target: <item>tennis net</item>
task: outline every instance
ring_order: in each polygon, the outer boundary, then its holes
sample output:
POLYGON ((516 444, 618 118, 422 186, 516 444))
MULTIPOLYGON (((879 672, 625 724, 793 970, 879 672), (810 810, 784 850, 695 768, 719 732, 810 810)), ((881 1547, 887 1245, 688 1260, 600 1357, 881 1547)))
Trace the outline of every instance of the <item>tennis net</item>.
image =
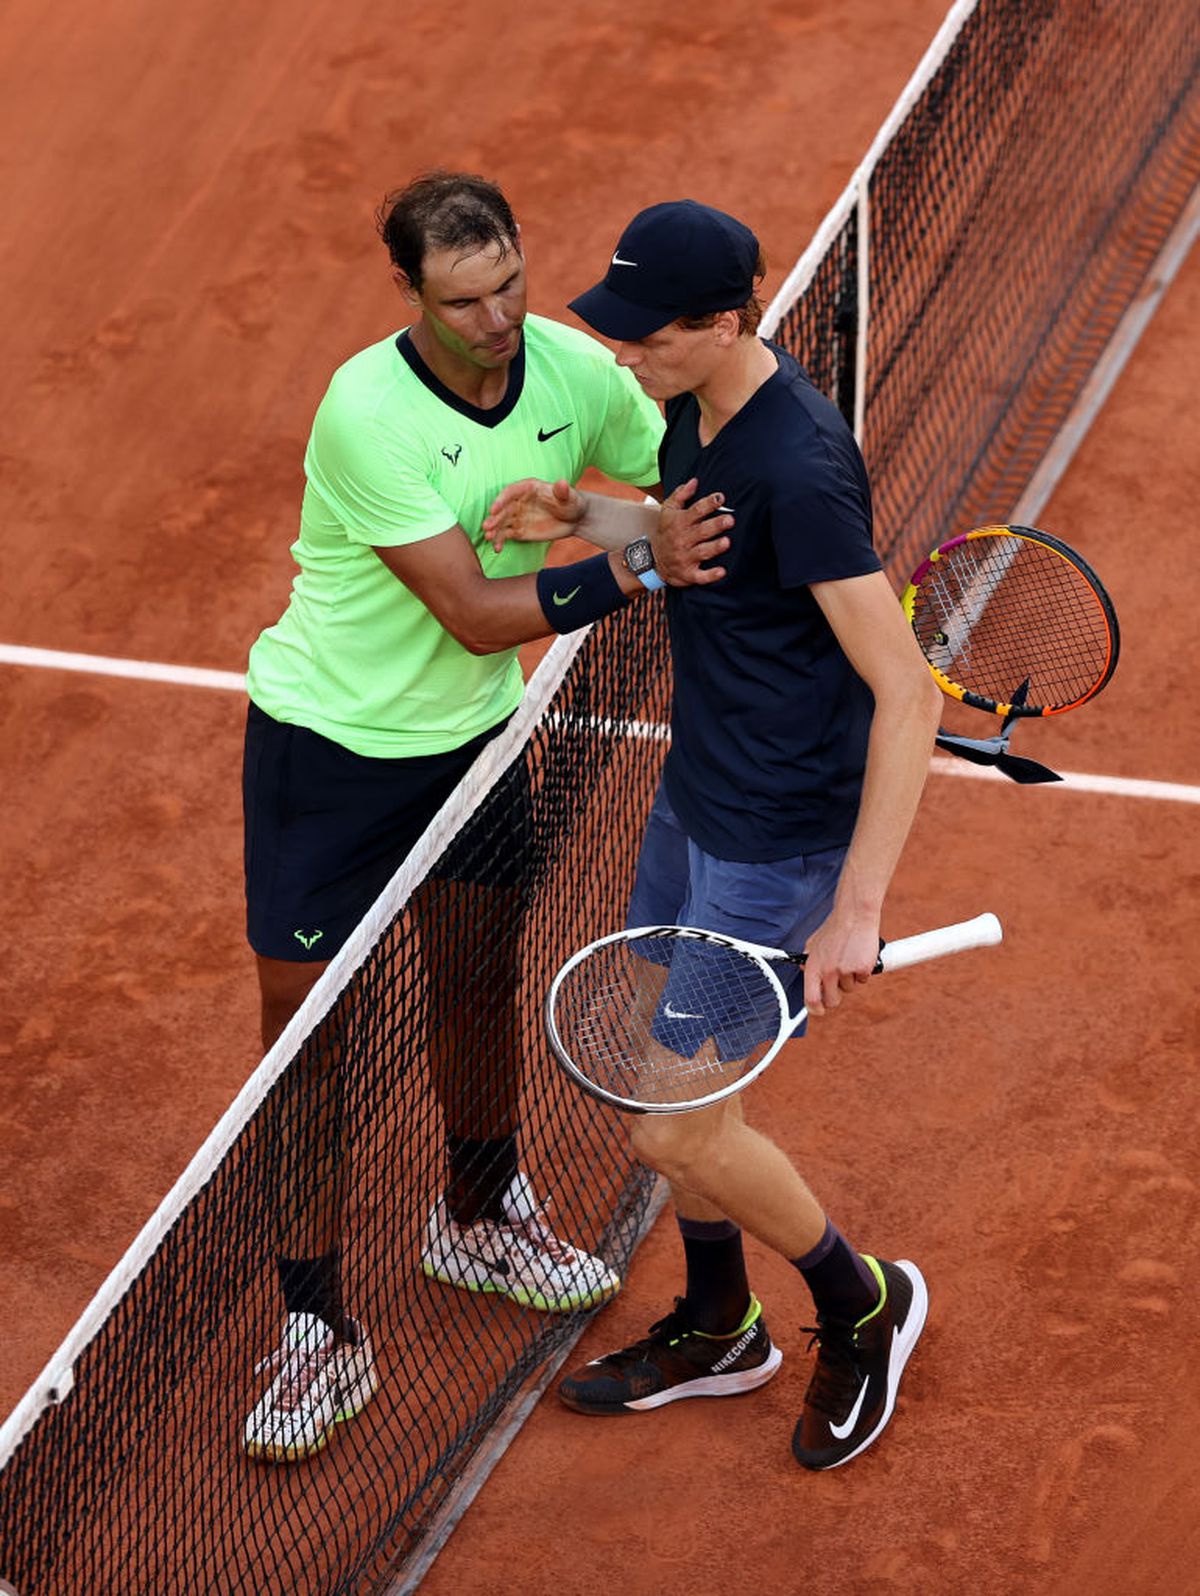
POLYGON ((1045 453, 1060 433, 1123 318, 1147 289, 1156 262, 1200 182, 1200 9, 1190 0, 1159 0, 1152 9, 1092 0, 964 0, 956 5, 862 164, 767 312, 766 327, 797 354, 854 425, 870 470, 875 499, 877 546, 897 583, 949 533, 1013 516, 1045 453))
MULTIPOLYGON (((524 1077, 496 1083, 495 1112, 519 1119, 523 1162, 563 1234, 624 1270, 650 1207, 652 1183, 629 1159, 607 1111, 571 1089, 550 1063, 541 1033, 540 1002, 555 965, 575 946, 620 923, 641 827, 660 764, 670 685, 660 600, 647 600, 550 650, 512 724, 490 745, 0 1433, 0 1574, 22 1595, 389 1591, 412 1559, 491 1431, 530 1379, 579 1331, 582 1315, 548 1316, 430 1282, 419 1267, 427 1220, 444 1178, 446 991, 459 993, 480 1060, 511 1027, 524 1077), (275 1223, 290 1156, 317 1101, 338 1132, 327 1180, 338 1195, 349 1305, 373 1336, 381 1380, 376 1398, 327 1450, 296 1468, 255 1465, 241 1451, 242 1426, 262 1387, 254 1364, 279 1338, 275 1223), (502 855, 506 869, 488 885, 490 862, 502 855)), ((855 422, 873 476, 882 553, 898 578, 949 531, 1010 516, 1187 204, 1200 174, 1200 16, 1192 0, 1160 0, 1149 28, 1136 8, 1093 0, 976 0, 956 5, 862 166, 777 297, 766 322, 855 422)))
POLYGON ((420 1263, 429 1217, 446 1179, 443 1121, 477 1115, 479 1132, 510 1130, 518 1082, 487 1075, 509 1025, 528 1064, 519 1114, 522 1163, 539 1195, 550 1196, 555 1230, 624 1270, 651 1198, 651 1179, 625 1154, 608 1112, 573 1089, 545 1059, 540 1001, 565 953, 621 920, 641 824, 656 778, 669 683, 659 600, 650 600, 559 646, 533 678, 525 707, 487 749, 198 1156, 15 1419, 27 1430, 5 1466, 0 1507, 0 1572, 22 1596, 185 1592, 367 1592, 387 1589, 496 1417, 582 1318, 529 1312, 496 1295, 466 1293, 426 1278, 420 1263), (376 1397, 327 1449, 298 1466, 255 1464, 241 1450, 243 1427, 267 1377, 255 1365, 279 1341, 281 1313, 274 1259, 284 1194, 307 1179, 313 1207, 334 1199, 340 1212, 348 1307, 370 1333, 381 1383, 376 1397), (455 1036, 475 1066, 469 1080, 446 1079, 442 1033, 455 1036), (318 1122, 333 1128, 334 1150, 323 1161, 318 1122), (497 871, 497 845, 522 847, 497 871))

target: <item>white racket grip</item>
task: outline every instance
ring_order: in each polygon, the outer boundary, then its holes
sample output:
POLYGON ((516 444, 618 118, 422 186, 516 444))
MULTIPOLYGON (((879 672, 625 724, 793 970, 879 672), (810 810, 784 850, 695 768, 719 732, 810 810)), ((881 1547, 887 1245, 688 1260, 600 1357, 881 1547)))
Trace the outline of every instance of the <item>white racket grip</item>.
POLYGON ((988 912, 966 921, 942 927, 885 944, 880 956, 881 971, 887 972, 961 951, 1000 943, 1003 935, 1000 923, 995 914, 988 912))

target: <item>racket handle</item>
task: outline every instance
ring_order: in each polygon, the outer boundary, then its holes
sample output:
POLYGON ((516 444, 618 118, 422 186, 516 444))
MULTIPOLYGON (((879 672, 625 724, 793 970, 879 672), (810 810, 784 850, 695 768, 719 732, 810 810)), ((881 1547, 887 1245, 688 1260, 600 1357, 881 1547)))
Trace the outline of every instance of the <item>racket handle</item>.
POLYGON ((988 912, 966 921, 942 927, 885 944, 880 955, 880 969, 887 972, 964 950, 1001 943, 1002 928, 995 914, 988 912))

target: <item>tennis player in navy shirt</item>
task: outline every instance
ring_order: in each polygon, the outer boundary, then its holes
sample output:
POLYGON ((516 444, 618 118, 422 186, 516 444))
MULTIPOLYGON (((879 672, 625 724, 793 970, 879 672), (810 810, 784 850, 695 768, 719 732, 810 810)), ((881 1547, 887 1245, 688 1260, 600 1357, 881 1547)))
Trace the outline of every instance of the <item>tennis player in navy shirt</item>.
MULTIPOLYGON (((763 257, 752 231, 727 214, 687 199, 654 206, 635 217, 622 234, 603 281, 571 303, 584 322, 617 344, 616 358, 666 410, 659 458, 662 488, 681 499, 720 494, 719 528, 729 543, 710 563, 713 581, 666 592, 674 681, 671 745, 644 835, 627 923, 683 923, 770 945, 807 949, 803 993, 810 1015, 822 1016, 869 976, 877 958, 882 905, 920 798, 939 717, 940 698, 873 549, 870 488, 861 454, 843 418, 787 352, 757 337, 763 257)), ((629 1118, 637 1156, 670 1180, 686 1261, 686 1290, 644 1339, 574 1371, 559 1387, 568 1406, 591 1415, 646 1411, 680 1399, 750 1392, 774 1376, 782 1357, 748 1282, 742 1244, 744 1229, 794 1263, 812 1293, 818 1353, 792 1442, 796 1459, 809 1470, 837 1467, 871 1445, 891 1417, 901 1376, 925 1322, 928 1292, 918 1267, 858 1252, 831 1222, 784 1151, 745 1121, 742 1093, 695 1112, 629 1118)), ((584 501, 568 484, 523 481, 503 491, 484 526, 493 540, 591 534, 584 501)), ((631 542, 624 559, 646 585, 660 584, 650 547, 631 542)), ((593 540, 624 547, 623 533, 609 526, 593 540)))
POLYGON ((880 571, 872 544, 870 491, 861 455, 837 409, 815 390, 791 355, 775 349, 778 367, 706 445, 702 440, 700 406, 691 393, 669 400, 660 463, 664 486, 695 478, 701 494, 718 485, 736 514, 738 534, 724 558, 726 580, 693 593, 675 589, 669 599, 670 633, 677 692, 673 702, 672 739, 664 774, 667 795, 686 832, 707 852, 721 859, 761 863, 850 843, 861 790, 872 708, 871 690, 850 665, 811 590, 813 584, 880 571))

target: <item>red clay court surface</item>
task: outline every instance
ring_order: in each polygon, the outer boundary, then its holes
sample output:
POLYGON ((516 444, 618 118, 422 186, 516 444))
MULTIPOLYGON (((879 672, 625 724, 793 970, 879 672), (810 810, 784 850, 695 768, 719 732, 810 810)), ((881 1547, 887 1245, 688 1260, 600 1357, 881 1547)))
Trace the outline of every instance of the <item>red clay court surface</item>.
MULTIPOLYGON (((887 1436, 851 1468, 814 1478, 794 1467, 787 1442, 806 1377, 806 1297, 787 1265, 755 1250, 753 1274, 786 1359, 777 1381, 754 1396, 603 1424, 542 1401, 427 1578, 422 1591, 555 1593, 891 1592, 1127 1596, 1188 1589, 1200 1562, 1197 1361, 1196 977, 1200 813, 1195 805, 1002 784, 935 775, 888 908, 893 935, 993 908, 1007 927, 1005 947, 872 987, 767 1075, 752 1113, 794 1152, 836 1219, 862 1246, 917 1258, 931 1283, 932 1317, 887 1436)), ((477 0, 388 23, 362 0, 236 9, 112 0, 87 12, 17 0, 6 9, 0 96, 7 243, 0 262, 6 316, 0 485, 8 578, 0 598, 0 642, 241 671, 249 643, 285 600, 310 416, 335 364, 402 320, 370 214, 381 193, 432 163, 483 169, 506 185, 525 227, 534 309, 553 315, 598 272, 618 228, 636 207, 685 192, 744 215, 761 233, 776 286, 842 187, 943 18, 943 3, 550 5, 501 21, 477 0)), ((4 922, 0 1184, 0 1406, 18 1400, 257 1061, 255 989, 241 930, 239 773, 242 702, 232 693, 0 665, 4 922)), ((1101 700, 1058 723, 1020 730, 1015 748, 1065 770, 1194 783, 1200 711, 1182 684, 1195 676, 1200 258, 1187 263, 1041 521, 1080 547, 1110 585, 1125 633, 1122 666, 1101 700)), ((642 1333, 679 1288, 676 1236, 668 1219, 639 1251, 624 1292, 586 1333, 581 1359, 642 1333)))

